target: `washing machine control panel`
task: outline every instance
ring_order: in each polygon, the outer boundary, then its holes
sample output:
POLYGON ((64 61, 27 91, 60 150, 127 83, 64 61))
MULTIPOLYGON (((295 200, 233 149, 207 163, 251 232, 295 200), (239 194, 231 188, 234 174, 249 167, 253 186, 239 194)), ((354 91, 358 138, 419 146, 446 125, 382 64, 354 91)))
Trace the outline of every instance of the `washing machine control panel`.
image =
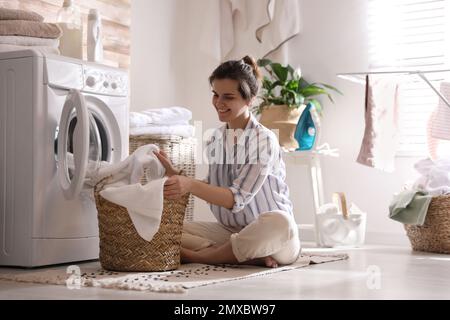
POLYGON ((87 66, 83 66, 84 72, 83 71, 84 79, 84 86, 83 91, 104 94, 118 96, 128 96, 128 77, 125 71, 104 68, 99 68, 87 66))

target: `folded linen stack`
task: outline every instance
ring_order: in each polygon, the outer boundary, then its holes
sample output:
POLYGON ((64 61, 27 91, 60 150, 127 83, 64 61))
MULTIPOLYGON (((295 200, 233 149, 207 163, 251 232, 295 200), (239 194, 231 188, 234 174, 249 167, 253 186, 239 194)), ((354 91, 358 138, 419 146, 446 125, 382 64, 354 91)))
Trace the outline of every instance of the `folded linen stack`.
POLYGON ((40 15, 34 12, 4 8, 0 8, 0 52, 21 50, 26 49, 34 49, 42 53, 46 53, 59 54, 59 39, 62 34, 61 29, 56 24, 43 22, 44 18, 40 15))
POLYGON ((141 135, 178 135, 184 137, 190 137, 194 136, 194 127, 188 123, 192 118, 192 112, 184 107, 174 106, 172 107, 153 109, 149 109, 139 112, 130 112, 130 135, 134 136, 141 135))

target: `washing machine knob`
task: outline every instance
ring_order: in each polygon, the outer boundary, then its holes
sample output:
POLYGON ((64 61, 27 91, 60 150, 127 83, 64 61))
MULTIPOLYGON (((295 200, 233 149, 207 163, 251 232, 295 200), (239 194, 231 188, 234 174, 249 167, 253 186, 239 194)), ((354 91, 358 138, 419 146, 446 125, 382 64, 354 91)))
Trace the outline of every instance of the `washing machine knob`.
POLYGON ((103 84, 104 87, 107 88, 109 87, 109 83, 106 81, 104 81, 103 84))
POLYGON ((94 77, 92 76, 88 76, 86 80, 86 85, 90 87, 94 87, 96 83, 96 81, 94 77))
POLYGON ((114 81, 111 85, 112 89, 116 90, 118 86, 114 81))

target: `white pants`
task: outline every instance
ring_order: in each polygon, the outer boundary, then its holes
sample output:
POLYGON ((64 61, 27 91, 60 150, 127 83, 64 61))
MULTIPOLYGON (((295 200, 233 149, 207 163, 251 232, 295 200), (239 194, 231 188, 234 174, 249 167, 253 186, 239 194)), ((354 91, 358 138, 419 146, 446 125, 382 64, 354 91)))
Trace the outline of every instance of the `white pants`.
POLYGON ((230 240, 233 252, 238 261, 242 262, 257 258, 269 256, 273 258, 280 264, 290 264, 296 261, 300 253, 301 249, 297 224, 292 216, 280 211, 274 211, 260 214, 257 219, 244 228, 232 228, 224 226, 217 222, 184 222, 181 245, 185 248, 197 251, 212 245, 221 245, 230 240))

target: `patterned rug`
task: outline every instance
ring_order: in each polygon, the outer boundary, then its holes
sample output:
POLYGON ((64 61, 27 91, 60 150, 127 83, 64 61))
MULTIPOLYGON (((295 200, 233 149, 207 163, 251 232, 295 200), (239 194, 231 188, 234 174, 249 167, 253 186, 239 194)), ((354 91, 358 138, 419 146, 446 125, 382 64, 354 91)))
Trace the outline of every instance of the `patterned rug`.
POLYGON ((161 292, 183 293, 187 289, 230 281, 269 275, 274 273, 296 269, 311 265, 347 259, 347 254, 304 254, 294 264, 275 268, 269 268, 257 266, 239 265, 224 265, 184 264, 175 271, 138 273, 114 272, 102 269, 98 261, 62 267, 61 266, 36 270, 16 270, 12 273, 5 273, 5 269, 0 269, 0 279, 23 282, 65 285, 69 288, 90 287, 97 287, 115 289, 161 292))

